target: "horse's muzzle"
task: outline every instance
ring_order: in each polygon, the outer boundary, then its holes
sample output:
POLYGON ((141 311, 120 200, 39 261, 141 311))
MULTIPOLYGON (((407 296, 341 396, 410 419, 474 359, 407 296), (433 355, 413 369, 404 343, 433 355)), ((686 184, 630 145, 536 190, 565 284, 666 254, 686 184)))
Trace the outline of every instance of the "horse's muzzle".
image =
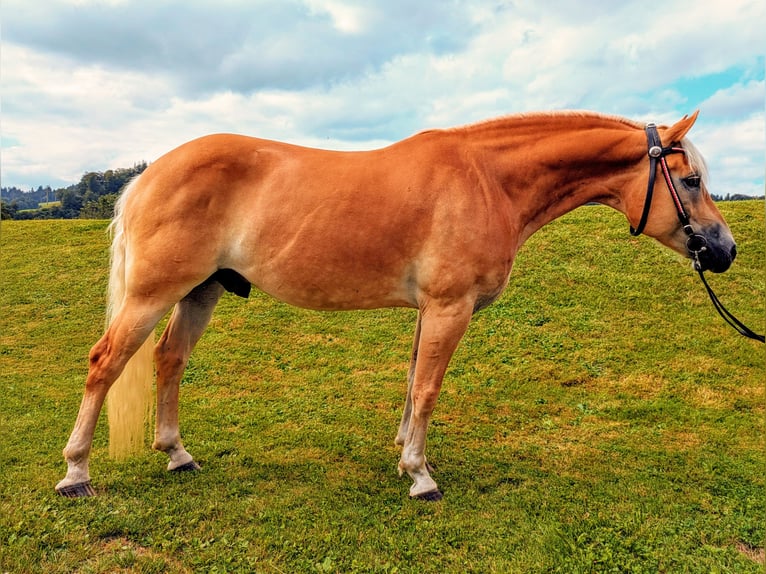
POLYGON ((690 237, 687 246, 689 256, 695 261, 695 267, 702 271, 710 271, 714 273, 722 273, 729 269, 737 253, 736 244, 728 231, 724 232, 718 224, 708 229, 702 234, 690 237))

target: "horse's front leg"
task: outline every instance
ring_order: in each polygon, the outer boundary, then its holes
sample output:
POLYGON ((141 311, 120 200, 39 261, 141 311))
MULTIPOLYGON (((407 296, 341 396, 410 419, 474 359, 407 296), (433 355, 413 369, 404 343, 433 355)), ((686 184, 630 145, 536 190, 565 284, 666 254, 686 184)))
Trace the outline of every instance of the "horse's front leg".
POLYGON ((198 470, 199 466, 183 446, 180 435, 178 409, 180 381, 192 351, 210 320, 214 309, 224 290, 218 282, 208 282, 199 286, 177 304, 163 334, 155 348, 155 360, 157 367, 157 402, 155 436, 152 447, 169 455, 168 471, 198 470))
POLYGON ((416 344, 417 352, 410 392, 411 405, 409 422, 406 426, 403 449, 399 465, 400 474, 407 472, 414 482, 410 489, 410 497, 434 501, 442 498, 442 494, 437 485, 430 475, 425 453, 427 428, 440 391, 444 375, 451 358, 470 321, 473 308, 472 302, 461 301, 445 305, 432 302, 421 311, 420 322, 420 336, 416 344))
POLYGON ((412 390, 416 367, 421 330, 421 314, 418 313, 417 321, 411 355, 411 360, 408 373, 408 385, 402 417, 397 435, 395 439, 395 444, 401 446, 405 444, 408 429, 411 417, 412 409, 412 390))

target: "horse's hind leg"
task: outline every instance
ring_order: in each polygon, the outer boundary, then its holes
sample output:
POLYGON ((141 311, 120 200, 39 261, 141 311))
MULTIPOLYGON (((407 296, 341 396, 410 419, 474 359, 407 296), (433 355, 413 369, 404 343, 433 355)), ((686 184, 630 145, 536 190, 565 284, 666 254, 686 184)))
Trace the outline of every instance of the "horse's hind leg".
POLYGON ((177 304, 162 336, 155 348, 155 359, 157 371, 157 404, 155 438, 152 447, 169 455, 170 459, 167 470, 195 470, 200 468, 183 446, 180 436, 178 414, 179 385, 190 355, 210 320, 214 309, 224 290, 219 282, 209 281, 199 286, 177 304))
POLYGON ((74 428, 63 452, 68 466, 66 477, 56 485, 56 491, 61 495, 70 497, 87 496, 95 494, 90 485, 89 468, 89 457, 96 424, 108 390, 121 373, 129 359, 136 353, 167 309, 143 303, 128 300, 102 337, 92 348, 89 355, 89 370, 85 386, 85 390, 74 428))

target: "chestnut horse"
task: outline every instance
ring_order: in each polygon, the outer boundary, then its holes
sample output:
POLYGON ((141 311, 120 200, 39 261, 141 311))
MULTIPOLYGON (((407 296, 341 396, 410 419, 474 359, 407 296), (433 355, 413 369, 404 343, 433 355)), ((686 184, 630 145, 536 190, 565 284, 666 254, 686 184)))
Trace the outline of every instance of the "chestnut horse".
POLYGON ((625 119, 592 113, 564 112, 511 116, 453 129, 426 131, 379 150, 356 152, 325 151, 236 135, 212 135, 186 143, 157 160, 125 190, 117 204, 112 229, 109 326, 91 351, 84 395, 73 431, 64 452, 69 471, 55 489, 64 496, 94 495, 87 466, 97 419, 110 386, 109 416, 112 454, 125 455, 142 446, 145 417, 151 412, 152 358, 156 366, 156 425, 153 448, 169 454, 169 471, 200 468, 181 443, 178 419, 179 384, 189 356, 225 290, 247 297, 251 285, 289 304, 316 310, 353 310, 400 306, 418 309, 405 405, 395 443, 402 446, 399 468, 413 479, 409 496, 431 500, 442 498, 425 457, 427 429, 449 361, 475 312, 493 302, 506 287, 516 253, 528 237, 550 221, 588 202, 600 202, 624 213, 630 223, 669 248, 694 259, 696 266, 718 272, 727 270, 736 254, 733 237, 707 191, 705 162, 686 137, 698 114, 652 130, 668 147, 653 147, 644 126, 625 119), (154 327, 172 307, 173 313, 159 342, 154 346, 154 327), (663 172, 647 148, 662 151, 663 172), (676 184, 676 195, 663 192, 667 182, 676 184), (678 205, 685 205, 686 224, 679 220, 678 205), (693 226, 695 241, 686 239, 693 226))

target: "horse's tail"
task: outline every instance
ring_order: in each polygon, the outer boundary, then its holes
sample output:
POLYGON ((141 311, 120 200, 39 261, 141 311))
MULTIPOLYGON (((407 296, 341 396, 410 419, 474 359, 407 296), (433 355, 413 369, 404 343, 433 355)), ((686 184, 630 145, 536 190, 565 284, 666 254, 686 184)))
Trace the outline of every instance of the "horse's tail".
MULTIPOLYGON (((125 458, 140 451, 143 447, 146 427, 152 415, 152 398, 154 334, 153 331, 136 353, 130 358, 119 377, 111 387, 108 395, 107 404, 109 427, 109 454, 114 458, 125 458)), ((114 217, 109 227, 112 238, 108 292, 107 325, 111 323, 122 307, 127 289, 126 258, 127 245, 124 229, 124 210, 126 199, 137 186, 139 180, 137 176, 125 189, 116 203, 114 217)))

